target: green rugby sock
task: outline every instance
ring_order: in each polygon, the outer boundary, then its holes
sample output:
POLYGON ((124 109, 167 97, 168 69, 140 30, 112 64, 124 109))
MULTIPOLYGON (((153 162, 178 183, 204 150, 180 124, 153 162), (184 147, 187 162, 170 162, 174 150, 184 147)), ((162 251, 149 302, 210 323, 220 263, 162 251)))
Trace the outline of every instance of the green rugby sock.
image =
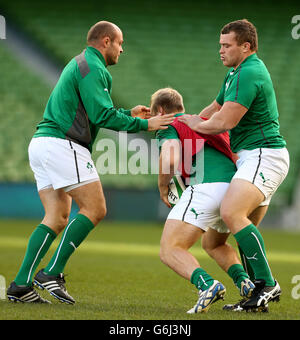
POLYGON ((56 276, 61 273, 62 273, 67 262, 70 257, 75 250, 82 242, 86 238, 89 233, 94 227, 93 223, 85 216, 81 214, 77 214, 73 220, 69 223, 65 229, 60 242, 54 254, 46 268, 43 270, 47 274, 56 276))
POLYGON ((227 272, 229 276, 233 279, 235 285, 240 289, 241 289, 241 282, 246 279, 250 279, 248 275, 241 264, 234 264, 229 268, 227 272))
POLYGON ((198 290, 207 290, 213 284, 214 280, 205 270, 201 268, 196 268, 198 269, 195 269, 191 276, 191 280, 190 278, 191 283, 195 285, 198 290))
POLYGON ((238 244, 238 248, 240 255, 240 256, 244 270, 246 271, 249 276, 250 280, 253 281, 255 280, 255 276, 252 268, 250 264, 242 250, 240 246, 238 244))
POLYGON ((267 286, 274 286, 275 284, 266 256, 263 238, 257 228, 252 224, 251 224, 241 230, 234 235, 235 238, 250 264, 253 270, 256 279, 264 279, 267 286))
POLYGON ((56 233, 51 229, 45 225, 41 224, 36 227, 36 228, 32 233, 28 243, 26 253, 19 271, 14 281, 18 285, 31 286, 32 282, 32 277, 37 267, 48 250, 56 236, 56 233))

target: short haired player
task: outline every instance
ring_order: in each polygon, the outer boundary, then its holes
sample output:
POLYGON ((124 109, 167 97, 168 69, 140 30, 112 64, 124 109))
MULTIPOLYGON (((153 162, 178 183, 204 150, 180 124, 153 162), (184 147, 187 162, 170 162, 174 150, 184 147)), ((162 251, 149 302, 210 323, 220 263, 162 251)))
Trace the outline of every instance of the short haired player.
POLYGON ((232 180, 221 205, 221 216, 237 241, 254 274, 256 287, 250 299, 240 304, 239 308, 249 310, 263 308, 271 301, 277 301, 281 293, 280 285, 273 277, 267 258, 262 235, 255 226, 263 219, 271 199, 274 194, 287 175, 289 167, 289 156, 285 142, 279 131, 278 112, 275 93, 270 75, 263 61, 257 57, 258 43, 256 27, 246 19, 232 22, 222 28, 220 36, 220 58, 224 65, 230 68, 225 78, 221 89, 215 100, 197 116, 186 115, 179 119, 197 132, 212 135, 221 133, 230 130, 230 139, 232 150, 238 154, 237 171, 232 180), (252 216, 257 222, 253 225, 248 216, 252 216), (211 118, 203 122, 199 115, 211 118))
MULTIPOLYGON (((209 255, 213 257, 223 270, 227 272, 231 277, 243 296, 249 295, 254 287, 243 267, 234 248, 225 242, 229 235, 229 231, 220 216, 220 208, 221 202, 228 188, 231 179, 234 175, 236 170, 229 144, 228 132, 217 136, 205 136, 194 132, 176 118, 167 130, 159 130, 156 135, 160 145, 160 166, 158 184, 161 198, 166 205, 171 207, 168 201, 168 184, 178 168, 182 170, 182 175, 188 187, 183 193, 178 203, 173 207, 166 220, 161 239, 160 257, 163 262, 182 277, 192 282, 197 288, 199 292, 199 298, 194 307, 190 309, 188 313, 206 312, 213 303, 224 296, 225 292, 224 285, 210 276, 199 264, 196 258, 188 250, 202 237, 202 245, 209 255), (198 160, 204 156, 204 162, 198 160)), ((169 88, 159 90, 152 95, 150 109, 151 115, 161 114, 176 113, 175 117, 184 116, 184 107, 182 97, 176 90, 169 88)))
POLYGON ((29 158, 31 167, 34 173, 40 198, 46 213, 40 225, 35 228, 29 240, 24 260, 14 280, 7 289, 7 298, 12 301, 48 303, 33 288, 33 276, 37 267, 59 233, 64 230, 61 240, 53 256, 47 266, 39 271, 34 278, 34 283, 62 302, 74 305, 75 299, 66 291, 63 271, 70 257, 94 228, 106 216, 106 202, 99 177, 91 156, 92 146, 101 127, 118 131, 138 132, 142 130, 150 131, 162 128, 173 121, 172 114, 168 117, 154 117, 146 120, 150 108, 139 105, 130 110, 116 109, 111 98, 112 78, 106 67, 116 64, 122 52, 123 36, 121 29, 111 22, 101 21, 91 27, 87 36, 87 47, 66 65, 49 99, 42 120, 39 124, 29 146, 29 158), (69 221, 72 199, 76 202, 79 208, 78 214, 69 221))

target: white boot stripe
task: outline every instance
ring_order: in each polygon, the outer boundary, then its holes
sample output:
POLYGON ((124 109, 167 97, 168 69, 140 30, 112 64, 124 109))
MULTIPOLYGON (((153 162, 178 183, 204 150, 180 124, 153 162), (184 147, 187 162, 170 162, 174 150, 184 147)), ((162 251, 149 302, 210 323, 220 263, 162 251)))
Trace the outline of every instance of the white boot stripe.
POLYGON ((32 302, 37 300, 40 298, 37 296, 35 296, 31 298, 27 298, 26 300, 23 300, 27 302, 32 302))
POLYGON ((45 286, 53 284, 57 284, 58 283, 54 280, 55 281, 48 281, 44 283, 41 283, 45 286))
POLYGON ((50 292, 54 291, 60 288, 58 287, 52 287, 54 288, 46 289, 50 292))
POLYGON ((60 287, 57 283, 49 285, 44 285, 44 287, 48 290, 55 287, 57 289, 61 288, 60 287))
POLYGON ((29 298, 33 295, 36 295, 34 294, 35 292, 34 291, 30 291, 30 292, 21 297, 21 299, 25 299, 29 298))

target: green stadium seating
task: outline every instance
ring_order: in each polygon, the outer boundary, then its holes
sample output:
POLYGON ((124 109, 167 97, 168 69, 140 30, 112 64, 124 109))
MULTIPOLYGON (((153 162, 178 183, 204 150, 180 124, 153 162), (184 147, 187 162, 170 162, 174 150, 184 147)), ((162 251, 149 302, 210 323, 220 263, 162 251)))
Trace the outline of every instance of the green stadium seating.
POLYGON ((0 110, 0 165, 0 181, 33 181, 33 177, 28 162, 27 150, 30 139, 34 132, 36 125, 40 119, 50 92, 49 86, 41 81, 39 77, 26 69, 3 45, 0 45, 1 83, 0 84, 1 101, 0 110))
MULTIPOLYGON (((299 171, 300 150, 298 146, 298 129, 300 121, 298 110, 300 103, 300 69, 298 65, 300 58, 300 43, 291 37, 291 18, 300 9, 297 1, 290 1, 286 3, 255 1, 237 4, 234 0, 207 2, 187 0, 183 2, 178 0, 168 1, 161 0, 145 1, 132 0, 127 2, 119 0, 104 3, 94 0, 79 1, 55 0, 48 3, 35 0, 21 1, 0 0, 0 8, 16 23, 46 50, 64 65, 85 47, 85 36, 90 26, 99 20, 105 19, 114 22, 120 26, 124 33, 124 54, 120 59, 119 64, 109 69, 113 77, 113 96, 115 105, 127 108, 140 104, 149 104, 151 94, 160 87, 172 86, 183 94, 186 110, 190 113, 197 113, 214 99, 222 83, 226 70, 219 61, 218 52, 219 46, 218 42, 220 29, 227 22, 246 17, 257 26, 259 37, 259 55, 265 62, 271 74, 277 95, 282 135, 286 138, 291 156, 291 167, 289 175, 273 200, 278 204, 290 203, 299 171)), ((34 124, 40 117, 49 92, 47 86, 37 86, 35 91, 31 89, 33 83, 39 83, 36 79, 30 83, 28 91, 24 93, 24 76, 17 76, 18 82, 12 78, 26 70, 14 70, 15 62, 11 61, 11 66, 7 65, 5 77, 11 78, 13 91, 5 92, 4 108, 20 119, 26 115, 31 121, 26 131, 26 142, 30 138, 34 124), (25 95, 20 100, 19 91, 25 95)), ((5 123, 5 134, 0 136, 2 142, 10 147, 11 163, 7 162, 0 174, 0 180, 28 180, 32 177, 23 169, 27 166, 18 169, 13 165, 17 162, 26 163, 24 155, 19 155, 16 134, 25 133, 25 123, 18 127, 11 127, 10 118, 1 116, 5 123), (10 135, 15 143, 7 143, 5 135, 10 135)), ((110 185, 125 187, 156 186, 156 176, 104 176, 103 180, 110 185)), ((5 59, 11 59, 5 51, 5 59)), ((97 158, 98 154, 95 150, 93 155, 97 158)), ((5 159, 1 152, 0 158, 5 159)))

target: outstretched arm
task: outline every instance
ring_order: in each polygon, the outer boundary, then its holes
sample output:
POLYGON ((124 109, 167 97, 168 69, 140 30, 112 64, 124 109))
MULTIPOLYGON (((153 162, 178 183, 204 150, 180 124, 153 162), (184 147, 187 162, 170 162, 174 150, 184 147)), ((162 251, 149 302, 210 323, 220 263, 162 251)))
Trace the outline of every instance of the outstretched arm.
POLYGON ((211 103, 211 104, 206 107, 200 112, 199 116, 202 117, 209 119, 215 112, 220 111, 220 110, 222 106, 215 100, 211 103))
POLYGON ((233 129, 239 122, 248 110, 246 107, 238 103, 229 101, 224 103, 220 110, 212 115, 212 116, 209 120, 203 121, 200 116, 196 115, 184 115, 178 118, 178 120, 184 123, 190 127, 190 128, 199 133, 215 135, 233 129))

